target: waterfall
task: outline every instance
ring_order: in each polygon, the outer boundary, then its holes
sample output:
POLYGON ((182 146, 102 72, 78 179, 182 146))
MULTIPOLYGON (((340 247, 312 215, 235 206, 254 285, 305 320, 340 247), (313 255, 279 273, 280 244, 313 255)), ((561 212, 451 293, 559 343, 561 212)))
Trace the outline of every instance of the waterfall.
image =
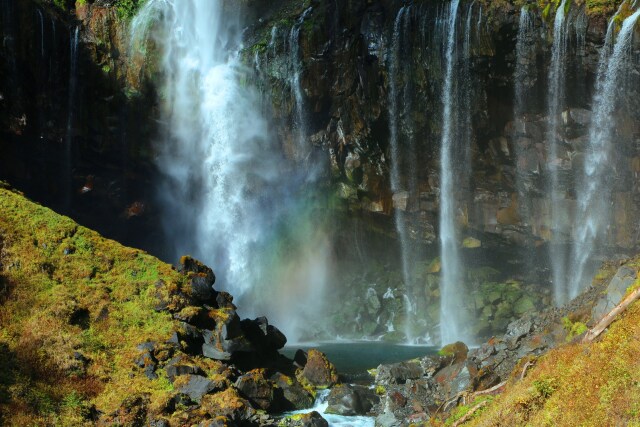
POLYGON ((449 8, 446 28, 445 49, 445 74, 442 92, 443 113, 442 117, 443 123, 440 159, 440 217, 439 221, 442 270, 441 289, 441 306, 440 327, 442 344, 463 339, 463 330, 467 324, 467 316, 462 303, 464 296, 464 287, 458 239, 456 228, 456 205, 455 194, 460 190, 457 186, 455 165, 456 131, 457 93, 455 93, 457 60, 456 46, 457 42, 457 33, 456 29, 459 0, 452 0, 449 8))
POLYGON ((233 293, 246 315, 267 315, 291 338, 295 339, 295 331, 302 318, 322 319, 317 314, 322 307, 323 293, 331 273, 331 246, 321 223, 315 221, 314 194, 308 183, 312 177, 302 174, 284 155, 276 138, 272 137, 267 120, 262 116, 259 96, 248 82, 247 70, 240 62, 242 4, 231 7, 220 1, 202 0, 149 0, 131 23, 132 47, 153 38, 161 50, 165 81, 160 89, 163 105, 157 164, 163 175, 158 192, 163 214, 165 232, 169 245, 167 256, 173 258, 190 253, 215 269, 217 278, 215 288, 233 293))
POLYGON ((73 159, 72 161, 73 136, 74 131, 77 96, 78 66, 78 55, 80 27, 76 26, 70 37, 70 69, 68 93, 68 109, 66 135, 64 146, 63 170, 63 177, 64 181, 62 185, 64 196, 64 208, 67 212, 71 209, 72 177, 73 159))
POLYGON ((567 255, 565 245, 566 239, 561 236, 567 222, 561 205, 565 198, 561 196, 559 171, 562 160, 559 148, 560 117, 565 99, 565 77, 567 42, 567 30, 565 9, 567 4, 567 0, 563 0, 557 9, 554 24, 553 42, 548 80, 547 107, 548 125, 546 137, 548 146, 547 168, 548 172, 548 190, 551 195, 550 219, 551 225, 550 260, 552 268, 552 275, 555 304, 560 305, 566 302, 567 294, 566 279, 567 255))
MULTIPOLYGON (((300 46, 300 36, 301 28, 305 20, 312 11, 312 8, 308 8, 295 22, 289 34, 289 44, 291 64, 290 77, 290 84, 294 97, 294 115, 293 128, 297 134, 297 139, 293 148, 293 157, 299 160, 306 158, 309 152, 308 145, 306 142, 307 124, 305 100, 301 82, 303 67, 300 46)), ((272 34, 272 40, 276 35, 272 34)))
MULTIPOLYGON (((400 174, 400 152, 398 137, 399 128, 398 123, 400 118, 398 111, 398 94, 397 81, 399 77, 399 65, 401 59, 400 42, 403 17, 407 9, 405 6, 400 8, 395 20, 392 37, 389 73, 389 111, 390 151, 391 168, 390 169, 390 185, 393 196, 401 191, 400 174)), ((400 244, 403 281, 407 291, 409 288, 408 237, 406 227, 400 209, 394 209, 394 220, 400 244)), ((409 320, 412 316, 411 306, 405 303, 405 310, 407 319, 406 324, 409 325, 409 320)), ((410 334, 407 327, 406 334, 409 341, 410 334)))
POLYGON ((524 158, 525 150, 518 138, 526 134, 526 122, 523 118, 528 108, 527 99, 536 77, 536 66, 530 62, 535 61, 536 46, 535 41, 536 32, 534 25, 534 14, 526 7, 522 7, 520 12, 519 25, 516 46, 516 64, 514 73, 515 89, 514 116, 514 133, 515 139, 514 143, 516 156, 516 189, 518 193, 520 212, 526 223, 531 218, 527 203, 526 171, 526 162, 524 158))
POLYGON ((410 113, 406 81, 401 97, 397 82, 402 78, 408 78, 407 61, 402 54, 406 46, 403 39, 410 17, 410 7, 402 6, 396 16, 392 35, 389 70, 389 112, 390 156, 391 163, 390 174, 390 183, 394 201, 398 195, 406 198, 406 204, 403 209, 398 206, 394 206, 394 221, 400 245, 403 282, 406 290, 405 309, 405 334, 408 342, 414 342, 411 326, 415 313, 415 307, 410 268, 415 261, 411 247, 406 212, 409 208, 410 199, 415 193, 415 169, 410 166, 404 173, 410 176, 409 190, 408 195, 401 182, 401 175, 403 167, 402 159, 408 157, 415 159, 412 142, 407 143, 410 152, 402 156, 400 145, 400 124, 410 113), (400 100, 403 107, 401 112, 399 108, 400 100))
POLYGON ((592 120, 589 132, 589 143, 586 149, 584 165, 578 195, 575 241, 572 260, 572 277, 569 288, 569 296, 574 299, 587 284, 585 280, 590 276, 589 264, 595 248, 603 244, 607 226, 610 220, 611 193, 610 184, 612 177, 610 152, 616 129, 616 120, 613 119, 620 91, 620 82, 623 69, 628 60, 635 25, 640 17, 640 9, 625 19, 613 45, 613 34, 617 20, 617 15, 612 18, 609 24, 605 44, 601 53, 595 93, 593 103, 592 120))
POLYGON ((45 56, 45 44, 44 23, 44 19, 42 11, 40 9, 36 9, 39 19, 40 29, 40 33, 41 39, 40 37, 41 57, 44 58, 45 56))

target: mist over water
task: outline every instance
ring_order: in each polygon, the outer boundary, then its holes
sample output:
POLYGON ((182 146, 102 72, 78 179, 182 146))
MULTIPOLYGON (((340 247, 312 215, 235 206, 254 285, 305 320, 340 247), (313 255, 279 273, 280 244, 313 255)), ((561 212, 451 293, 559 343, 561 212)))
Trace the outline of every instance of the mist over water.
POLYGON ((320 201, 301 196, 302 192, 314 192, 313 177, 285 156, 260 109, 260 98, 250 85, 242 84, 249 72, 241 64, 237 53, 241 47, 242 13, 240 5, 223 6, 223 2, 206 0, 150 0, 132 22, 132 39, 136 44, 152 38, 160 47, 163 55, 162 68, 164 79, 160 92, 162 99, 162 118, 157 145, 157 165, 163 175, 158 190, 165 232, 173 259, 185 254, 191 254, 214 268, 217 276, 216 288, 229 291, 234 296, 243 316, 266 315, 291 338, 295 339, 298 320, 312 317, 321 306, 331 249, 322 228, 322 216, 314 206, 320 201))

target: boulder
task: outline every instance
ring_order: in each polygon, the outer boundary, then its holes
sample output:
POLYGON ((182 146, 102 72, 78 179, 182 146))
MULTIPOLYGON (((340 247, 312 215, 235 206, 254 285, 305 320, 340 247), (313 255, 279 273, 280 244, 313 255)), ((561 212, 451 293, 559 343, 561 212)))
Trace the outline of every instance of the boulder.
POLYGON ((593 308, 591 314, 591 319, 595 322, 597 322, 608 313, 617 305, 621 302, 628 288, 635 283, 637 274, 636 270, 626 266, 619 268, 614 276, 609 283, 604 293, 593 308))
POLYGON ((236 422, 244 422, 249 421, 252 417, 256 415, 256 411, 247 400, 242 398, 236 389, 232 388, 214 394, 210 394, 203 397, 201 403, 201 408, 212 417, 224 417, 236 422))
POLYGON ((278 425, 284 427, 328 427, 329 424, 318 412, 314 411, 306 414, 298 414, 289 416, 282 420, 280 422, 278 425))
POLYGON ((183 375, 174 381, 174 388, 178 393, 182 393, 190 397, 194 402, 200 402, 204 395, 225 389, 228 384, 223 379, 213 380, 201 375, 183 375))
POLYGON ((241 323, 242 330, 246 338, 258 349, 265 351, 275 351, 283 348, 287 341, 285 335, 277 328, 269 324, 266 317, 260 317, 254 320, 244 319, 241 323))
POLYGON ((193 360, 185 355, 178 355, 170 360, 165 366, 165 370, 168 378, 171 382, 175 381, 176 377, 184 375, 205 375, 204 371, 198 366, 197 366, 193 360))
POLYGON ((446 346, 439 350, 438 355, 444 357, 449 358, 453 361, 450 363, 459 363, 465 361, 467 358, 468 352, 468 348, 463 342, 459 341, 454 343, 446 345, 446 346))
POLYGON ((257 369, 240 376, 236 381, 235 386, 243 397, 247 398, 254 407, 267 411, 271 408, 274 401, 274 388, 270 382, 265 378, 264 369, 257 369))
POLYGON ((407 382, 407 380, 421 378, 424 372, 424 371, 419 361, 408 361, 398 363, 378 366, 375 381, 377 385, 403 384, 407 382))
POLYGON ((214 303, 216 296, 216 291, 214 291, 213 286, 215 282, 215 275, 212 269, 203 264, 199 261, 189 256, 183 256, 180 260, 179 271, 187 275, 190 288, 188 293, 197 301, 203 303, 214 303))
POLYGON ((338 375, 335 367, 326 357, 322 352, 314 349, 310 349, 307 354, 307 361, 304 368, 300 372, 299 370, 298 378, 301 382, 305 382, 315 387, 324 388, 330 387, 338 382, 338 375))
POLYGON ((328 398, 328 406, 326 410, 327 413, 346 416, 363 415, 367 415, 371 410, 375 404, 379 403, 379 397, 369 388, 361 386, 342 384, 332 388, 328 398))
POLYGON ((298 410, 308 408, 312 406, 314 402, 314 398, 312 394, 300 384, 295 377, 290 377, 278 372, 270 377, 270 379, 282 394, 282 398, 281 405, 283 410, 298 410))

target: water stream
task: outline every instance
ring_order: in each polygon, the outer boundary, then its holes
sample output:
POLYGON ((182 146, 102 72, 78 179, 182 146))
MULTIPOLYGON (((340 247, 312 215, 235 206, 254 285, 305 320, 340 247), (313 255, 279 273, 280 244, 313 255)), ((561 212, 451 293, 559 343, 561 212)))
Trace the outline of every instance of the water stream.
POLYGON ((546 136, 548 149, 547 168, 548 175, 547 182, 547 190, 551 196, 550 216, 551 240, 549 252, 552 269, 552 276, 555 305, 562 305, 566 300, 568 295, 566 282, 567 278, 567 266, 568 256, 565 244, 568 233, 566 227, 570 222, 566 217, 566 211, 561 187, 560 174, 562 163, 560 127, 561 114, 565 103, 565 79, 567 46, 568 40, 567 36, 568 28, 566 24, 566 11, 567 0, 563 0, 556 11, 553 30, 553 41, 548 79, 547 107, 548 125, 546 136))
POLYGON ((583 172, 580 183, 576 221, 576 230, 572 261, 572 279, 569 284, 569 298, 575 298, 590 281, 594 269, 590 264, 595 250, 604 244, 608 226, 611 216, 611 193, 612 181, 615 177, 611 167, 611 151, 614 141, 617 123, 613 118, 618 102, 622 86, 623 70, 629 59, 634 28, 640 16, 640 9, 623 21, 621 28, 613 44, 613 34, 617 21, 617 14, 610 21, 604 46, 601 53, 595 93, 593 103, 592 120, 589 132, 589 143, 586 149, 583 172))
POLYGON ((459 239, 456 228, 456 219, 457 215, 455 195, 457 190, 455 179, 455 125, 456 101, 455 85, 457 61, 457 21, 459 0, 452 0, 449 8, 446 28, 445 49, 445 75, 442 92, 443 122, 440 159, 440 238, 442 269, 441 282, 441 299, 440 320, 441 342, 445 343, 466 339, 463 335, 463 329, 467 322, 465 311, 461 305, 464 292, 459 249, 459 239))
POLYGON ((76 26, 70 36, 70 68, 68 92, 68 108, 66 134, 64 146, 63 173, 63 181, 62 185, 64 197, 64 208, 67 212, 71 209, 72 195, 73 152, 74 130, 76 117, 77 105, 78 65, 78 52, 79 44, 80 26, 76 26))

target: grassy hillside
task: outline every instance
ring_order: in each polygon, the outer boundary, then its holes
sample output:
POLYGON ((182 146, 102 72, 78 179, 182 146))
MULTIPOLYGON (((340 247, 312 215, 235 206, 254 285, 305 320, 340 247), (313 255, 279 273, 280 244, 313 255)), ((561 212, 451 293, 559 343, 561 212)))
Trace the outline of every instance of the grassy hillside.
MULTIPOLYGON (((640 303, 635 302, 592 344, 574 342, 550 351, 538 359, 523 380, 519 380, 523 367, 523 363, 514 371, 513 378, 503 394, 493 400, 464 426, 592 426, 619 425, 640 426, 640 334, 640 303)), ((639 271, 640 257, 627 264, 639 271)), ((627 292, 640 286, 640 279, 636 279, 635 283, 627 292)))
POLYGON ((161 405, 173 387, 163 375, 152 381, 134 370, 132 361, 139 352, 136 346, 147 341, 166 342, 174 329, 170 313, 156 311, 156 284, 161 280, 169 287, 180 287, 185 278, 166 264, 138 250, 127 248, 77 224, 72 221, 30 201, 0 185, 0 412, 6 425, 32 425, 36 424, 77 425, 92 417, 90 412, 110 413, 115 410, 126 397, 141 392, 149 393, 152 404, 161 405))

